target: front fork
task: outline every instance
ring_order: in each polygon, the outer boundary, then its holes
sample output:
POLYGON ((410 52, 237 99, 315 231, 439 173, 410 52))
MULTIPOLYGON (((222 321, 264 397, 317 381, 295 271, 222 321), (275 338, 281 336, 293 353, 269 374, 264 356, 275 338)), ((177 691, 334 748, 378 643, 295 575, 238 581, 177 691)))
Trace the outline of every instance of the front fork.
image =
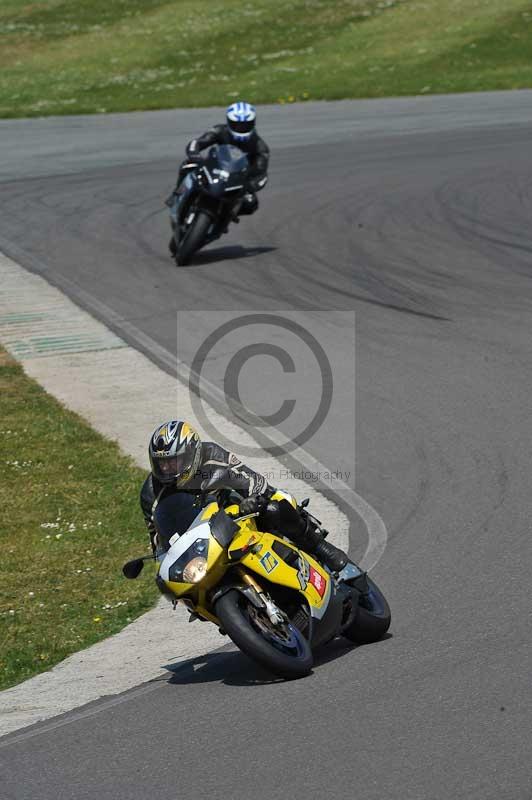
POLYGON ((263 590, 259 583, 244 568, 239 567, 238 571, 243 581, 256 592, 264 607, 270 621, 274 625, 281 624, 286 621, 286 617, 283 613, 263 590))

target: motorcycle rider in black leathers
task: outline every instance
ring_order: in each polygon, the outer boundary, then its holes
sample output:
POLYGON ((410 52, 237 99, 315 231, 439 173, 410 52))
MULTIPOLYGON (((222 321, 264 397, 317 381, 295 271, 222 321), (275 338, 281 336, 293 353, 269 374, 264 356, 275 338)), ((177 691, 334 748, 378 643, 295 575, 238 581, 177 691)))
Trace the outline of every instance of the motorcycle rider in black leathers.
MULTIPOLYGON (((197 138, 192 139, 186 147, 186 160, 181 164, 175 190, 165 203, 170 207, 178 202, 183 192, 182 183, 188 171, 196 167, 201 160, 201 152, 212 145, 232 145, 238 148, 249 157, 250 167, 245 193, 238 208, 237 215, 251 215, 258 209, 257 192, 264 188, 268 179, 267 174, 270 152, 265 142, 257 133, 255 128, 256 118, 255 108, 248 103, 240 101, 229 106, 226 112, 226 123, 215 126, 197 138)), ((175 242, 172 237, 169 245, 171 253, 175 256, 175 242)), ((232 221, 238 221, 236 215, 232 221)))
POLYGON ((203 442, 190 424, 184 421, 172 420, 158 427, 150 438, 149 451, 151 470, 141 489, 140 502, 154 552, 164 548, 166 544, 159 542, 153 519, 153 514, 159 502, 168 495, 178 493, 183 495, 183 528, 178 532, 183 533, 198 512, 198 508, 192 509, 192 498, 205 497, 216 484, 236 493, 240 496, 240 511, 242 515, 258 512, 257 524, 259 528, 287 536, 297 545, 312 555, 334 572, 340 572, 348 561, 348 556, 341 550, 325 540, 323 530, 315 519, 302 508, 295 509, 287 500, 271 501, 275 489, 268 484, 266 478, 243 464, 237 456, 213 442, 203 442))

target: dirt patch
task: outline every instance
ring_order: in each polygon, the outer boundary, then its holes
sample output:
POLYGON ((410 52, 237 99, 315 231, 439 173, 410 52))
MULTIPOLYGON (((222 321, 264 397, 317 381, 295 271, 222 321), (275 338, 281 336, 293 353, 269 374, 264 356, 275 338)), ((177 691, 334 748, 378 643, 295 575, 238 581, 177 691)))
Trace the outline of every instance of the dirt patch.
POLYGON ((16 363, 9 353, 1 348, 0 349, 0 367, 12 366, 16 363))

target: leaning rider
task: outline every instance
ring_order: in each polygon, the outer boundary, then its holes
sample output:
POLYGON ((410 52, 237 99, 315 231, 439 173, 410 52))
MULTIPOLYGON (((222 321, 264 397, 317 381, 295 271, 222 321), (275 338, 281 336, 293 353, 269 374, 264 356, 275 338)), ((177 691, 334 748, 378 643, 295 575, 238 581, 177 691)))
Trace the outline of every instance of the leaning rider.
POLYGON ((226 476, 225 486, 239 494, 243 499, 240 503, 240 512, 244 515, 257 512, 271 524, 275 520, 283 519, 279 533, 287 535, 294 543, 315 557, 334 572, 340 572, 348 561, 348 556, 341 550, 325 540, 323 531, 313 517, 301 509, 294 510, 287 501, 271 502, 275 489, 268 484, 266 478, 243 464, 237 456, 213 442, 203 442, 191 425, 184 421, 172 420, 158 427, 150 438, 149 449, 151 472, 143 484, 140 501, 154 553, 158 546, 157 535, 153 519, 153 513, 158 503, 166 496, 177 493, 199 496, 208 491, 208 485, 214 474, 222 471, 226 476))
MULTIPOLYGON (((255 107, 246 102, 238 101, 229 106, 226 111, 226 123, 214 126, 199 137, 191 140, 186 148, 186 158, 181 165, 175 190, 165 203, 171 207, 183 191, 182 181, 191 166, 201 162, 201 152, 212 145, 232 145, 238 148, 249 157, 250 167, 245 193, 238 211, 238 215, 251 215, 259 208, 256 193, 266 185, 268 179, 267 174, 270 151, 264 140, 256 132, 256 112, 255 107)), ((173 251, 175 246, 172 239, 169 248, 173 251)))

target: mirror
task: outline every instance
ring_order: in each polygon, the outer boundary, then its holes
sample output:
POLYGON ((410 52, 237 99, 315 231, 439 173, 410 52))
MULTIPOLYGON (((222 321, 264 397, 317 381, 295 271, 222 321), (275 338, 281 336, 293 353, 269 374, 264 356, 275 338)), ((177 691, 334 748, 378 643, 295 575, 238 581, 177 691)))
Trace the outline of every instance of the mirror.
POLYGON ((143 568, 144 564, 144 560, 141 558, 135 559, 128 562, 123 566, 122 571, 125 577, 129 579, 134 579, 138 577, 143 568))

